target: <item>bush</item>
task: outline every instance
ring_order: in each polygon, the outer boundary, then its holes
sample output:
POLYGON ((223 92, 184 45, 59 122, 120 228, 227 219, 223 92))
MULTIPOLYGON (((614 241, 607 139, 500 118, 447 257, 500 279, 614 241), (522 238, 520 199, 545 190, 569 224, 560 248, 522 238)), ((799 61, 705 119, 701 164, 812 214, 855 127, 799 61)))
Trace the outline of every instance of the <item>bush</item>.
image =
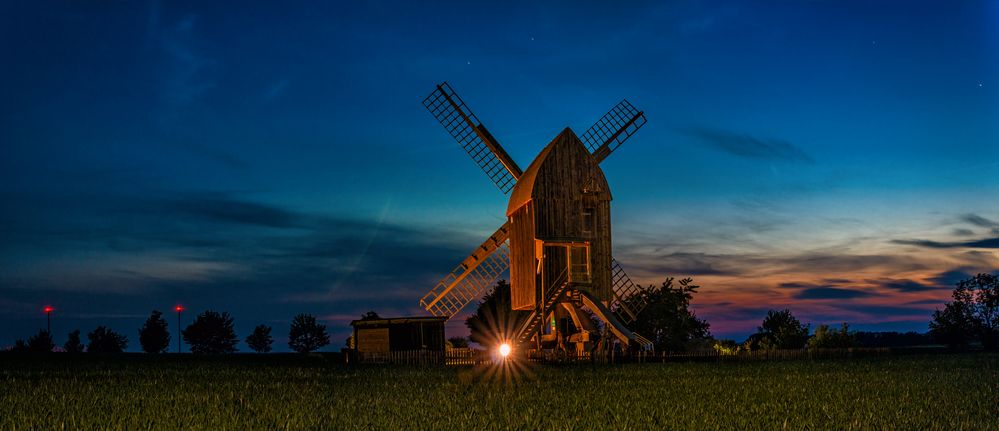
POLYGON ((463 337, 451 337, 447 339, 447 345, 452 348, 466 348, 470 346, 467 338, 463 337))
POLYGON ((822 324, 817 327, 813 336, 808 341, 808 347, 814 349, 845 348, 851 348, 856 346, 856 341, 853 333, 849 331, 848 323, 843 323, 839 330, 833 330, 827 325, 822 324))
POLYGON ((96 329, 88 334, 88 338, 89 342, 87 348, 88 353, 119 353, 123 351, 127 348, 127 337, 117 333, 103 326, 98 326, 96 329))

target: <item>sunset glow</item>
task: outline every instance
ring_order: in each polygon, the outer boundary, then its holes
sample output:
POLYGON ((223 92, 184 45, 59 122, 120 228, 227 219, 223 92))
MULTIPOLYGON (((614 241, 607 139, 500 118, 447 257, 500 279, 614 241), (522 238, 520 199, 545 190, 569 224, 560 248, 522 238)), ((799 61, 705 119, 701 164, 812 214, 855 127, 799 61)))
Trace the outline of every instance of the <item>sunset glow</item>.
MULTIPOLYGON (((746 339, 769 309, 790 308, 806 324, 848 322, 855 329, 925 331, 933 310, 943 307, 956 280, 999 269, 999 94, 996 7, 986 2, 918 2, 918 8, 878 2, 680 2, 622 6, 612 3, 470 4, 433 11, 418 2, 386 7, 360 2, 314 5, 241 4, 241 14, 216 3, 130 2, 105 8, 72 3, 64 8, 19 1, 8 7, 0 82, 0 195, 4 203, 0 255, 0 323, 0 347, 37 327, 37 304, 60 303, 59 331, 99 323, 123 330, 141 325, 146 313, 182 298, 192 310, 225 309, 235 315, 238 333, 250 332, 257 321, 275 323, 275 333, 287 332, 289 316, 308 311, 329 322, 332 339, 346 339, 350 321, 368 310, 401 317, 425 314, 418 301, 506 220, 507 199, 420 103, 434 85, 448 80, 513 160, 524 168, 565 126, 580 134, 623 98, 643 110, 649 122, 600 165, 611 190, 612 254, 634 282, 645 286, 688 276, 701 286, 691 305, 718 338, 746 339)), ((447 323, 448 336, 466 335, 467 308, 447 323)))

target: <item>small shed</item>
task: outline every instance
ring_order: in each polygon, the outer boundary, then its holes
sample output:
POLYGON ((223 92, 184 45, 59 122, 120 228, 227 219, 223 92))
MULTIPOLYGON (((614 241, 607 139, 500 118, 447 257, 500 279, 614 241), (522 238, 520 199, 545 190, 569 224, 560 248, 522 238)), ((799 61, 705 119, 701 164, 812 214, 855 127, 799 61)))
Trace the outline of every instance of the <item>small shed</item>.
POLYGON ((444 324, 447 319, 443 317, 401 317, 396 318, 361 319, 352 321, 351 325, 353 329, 352 348, 359 353, 395 352, 404 351, 427 350, 444 352, 445 342, 444 324))

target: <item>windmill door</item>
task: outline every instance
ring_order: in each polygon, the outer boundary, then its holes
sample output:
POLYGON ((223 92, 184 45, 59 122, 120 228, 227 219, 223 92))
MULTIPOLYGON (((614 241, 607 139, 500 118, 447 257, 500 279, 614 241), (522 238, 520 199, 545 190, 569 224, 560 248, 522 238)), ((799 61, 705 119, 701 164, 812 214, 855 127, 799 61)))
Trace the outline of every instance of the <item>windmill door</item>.
POLYGON ((591 246, 589 242, 546 242, 543 245, 542 264, 539 269, 542 269, 542 275, 546 292, 559 287, 562 283, 589 284, 592 280, 591 246))

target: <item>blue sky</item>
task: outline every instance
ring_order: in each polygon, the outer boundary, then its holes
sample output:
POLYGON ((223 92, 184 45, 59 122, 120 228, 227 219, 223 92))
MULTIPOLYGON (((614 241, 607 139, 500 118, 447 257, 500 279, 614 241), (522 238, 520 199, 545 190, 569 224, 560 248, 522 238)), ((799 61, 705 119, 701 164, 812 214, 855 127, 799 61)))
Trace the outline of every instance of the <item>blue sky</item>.
POLYGON ((283 335, 293 314, 308 311, 326 319, 339 345, 349 320, 370 309, 386 315, 420 314, 417 299, 503 221, 506 200, 419 104, 438 82, 448 80, 522 167, 566 125, 580 133, 623 97, 645 111, 649 123, 602 165, 612 187, 615 255, 637 282, 658 284, 665 275, 692 276, 703 286, 694 306, 718 336, 742 338, 757 326, 768 308, 789 307, 805 322, 847 322, 864 329, 924 330, 931 311, 943 304, 954 281, 969 274, 999 270, 999 26, 999 4, 992 2, 675 2, 628 5, 592 4, 416 5, 407 3, 249 4, 235 8, 201 2, 2 3, 0 9, 0 196, 0 346, 27 336, 43 324, 42 305, 55 305, 57 342, 71 329, 108 325, 136 339, 135 331, 149 311, 183 303, 191 310, 229 310, 241 335, 263 322, 283 335))

